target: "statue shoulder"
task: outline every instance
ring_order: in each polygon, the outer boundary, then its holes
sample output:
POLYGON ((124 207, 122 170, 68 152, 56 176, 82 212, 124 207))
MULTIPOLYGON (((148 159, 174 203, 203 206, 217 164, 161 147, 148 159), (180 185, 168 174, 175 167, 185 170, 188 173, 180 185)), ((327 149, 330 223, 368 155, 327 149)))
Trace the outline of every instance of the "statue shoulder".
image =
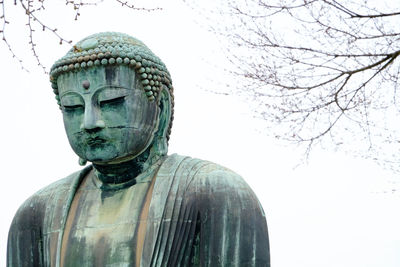
POLYGON ((71 174, 64 178, 56 181, 45 187, 41 189, 25 200, 23 204, 19 208, 16 213, 14 217, 13 224, 21 225, 21 222, 23 225, 36 224, 31 220, 36 220, 41 217, 45 211, 48 207, 57 205, 56 201, 62 198, 67 196, 75 183, 85 174, 91 169, 91 165, 89 167, 71 174))
POLYGON ((92 168, 92 166, 90 165, 81 170, 75 172, 69 175, 46 186, 35 193, 32 197, 45 198, 49 197, 49 195, 53 195, 61 192, 70 190, 74 183, 77 183, 80 178, 86 175, 92 168))
POLYGON ((241 176, 233 171, 221 165, 208 161, 190 158, 185 158, 179 166, 187 171, 177 173, 183 173, 186 177, 186 189, 184 194, 184 198, 187 203, 195 203, 202 210, 206 210, 213 209, 227 212, 227 214, 233 213, 239 210, 249 210, 258 216, 264 224, 265 218, 265 214, 257 197, 251 188, 241 176))
POLYGON ((240 175, 228 168, 213 162, 208 161, 204 160, 194 159, 198 161, 199 168, 195 170, 194 178, 198 184, 205 186, 219 186, 227 188, 236 187, 248 187, 248 186, 244 179, 240 175))
POLYGON ((188 157, 186 157, 174 154, 167 159, 171 162, 179 162, 179 166, 177 172, 181 176, 185 176, 184 180, 185 180, 189 189, 191 188, 196 191, 213 190, 221 189, 221 192, 226 192, 231 190, 235 191, 243 189, 253 193, 245 181, 240 175, 225 167, 209 161, 188 157))

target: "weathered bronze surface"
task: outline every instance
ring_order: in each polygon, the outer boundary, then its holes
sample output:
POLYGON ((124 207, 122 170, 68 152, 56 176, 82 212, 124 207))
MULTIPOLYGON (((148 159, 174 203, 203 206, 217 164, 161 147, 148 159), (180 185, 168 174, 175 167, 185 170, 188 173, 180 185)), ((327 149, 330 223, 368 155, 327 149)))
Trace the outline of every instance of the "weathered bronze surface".
POLYGON ((50 74, 53 89, 62 112, 68 139, 83 166, 88 160, 92 165, 46 187, 33 195, 21 206, 14 218, 9 234, 7 260, 7 266, 142 266, 270 266, 268 236, 265 215, 255 195, 241 177, 226 168, 210 162, 177 155, 167 156, 167 143, 173 119, 173 89, 171 79, 165 65, 141 42, 129 36, 118 33, 100 33, 86 38, 77 44, 61 59, 54 64, 50 74))

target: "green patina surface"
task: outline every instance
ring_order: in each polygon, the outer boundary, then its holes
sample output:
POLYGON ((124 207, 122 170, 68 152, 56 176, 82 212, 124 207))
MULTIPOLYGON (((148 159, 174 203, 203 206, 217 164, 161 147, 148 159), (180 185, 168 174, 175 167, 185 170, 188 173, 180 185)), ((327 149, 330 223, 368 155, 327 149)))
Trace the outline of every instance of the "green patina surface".
POLYGON ((242 178, 230 170, 210 162, 177 155, 167 156, 168 143, 173 117, 173 88, 169 74, 164 64, 141 42, 125 34, 113 33, 100 33, 88 37, 79 42, 61 59, 54 64, 50 73, 52 86, 61 110, 68 139, 72 148, 82 163, 89 161, 91 165, 37 192, 22 205, 15 216, 9 233, 7 266, 219 266, 270 266, 267 226, 264 213, 255 195, 242 178))

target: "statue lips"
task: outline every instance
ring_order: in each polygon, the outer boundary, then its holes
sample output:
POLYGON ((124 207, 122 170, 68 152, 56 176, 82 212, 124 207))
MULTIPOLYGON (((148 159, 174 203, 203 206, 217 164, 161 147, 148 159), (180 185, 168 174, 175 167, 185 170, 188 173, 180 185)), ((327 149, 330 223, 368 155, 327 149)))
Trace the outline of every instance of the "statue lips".
POLYGON ((102 145, 107 142, 107 140, 101 137, 97 136, 92 136, 85 139, 86 143, 90 146, 98 146, 102 145))

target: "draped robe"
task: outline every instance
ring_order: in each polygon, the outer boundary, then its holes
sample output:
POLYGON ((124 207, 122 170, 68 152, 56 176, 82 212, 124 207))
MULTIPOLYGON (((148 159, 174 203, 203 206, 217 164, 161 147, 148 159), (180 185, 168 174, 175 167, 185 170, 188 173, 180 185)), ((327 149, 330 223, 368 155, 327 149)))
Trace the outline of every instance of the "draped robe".
MULTIPOLYGON (((209 266, 266 267, 270 266, 267 225, 263 210, 253 192, 240 176, 225 168, 214 163, 173 154, 164 160, 153 179, 147 207, 144 222, 141 226, 143 234, 140 243, 140 249, 136 251, 138 261, 133 261, 126 266, 151 267, 174 266, 209 266)), ((37 192, 20 207, 15 216, 9 232, 7 255, 7 267, 40 266, 60 267, 61 250, 67 218, 75 195, 83 179, 91 171, 92 165, 52 184, 37 192)))

